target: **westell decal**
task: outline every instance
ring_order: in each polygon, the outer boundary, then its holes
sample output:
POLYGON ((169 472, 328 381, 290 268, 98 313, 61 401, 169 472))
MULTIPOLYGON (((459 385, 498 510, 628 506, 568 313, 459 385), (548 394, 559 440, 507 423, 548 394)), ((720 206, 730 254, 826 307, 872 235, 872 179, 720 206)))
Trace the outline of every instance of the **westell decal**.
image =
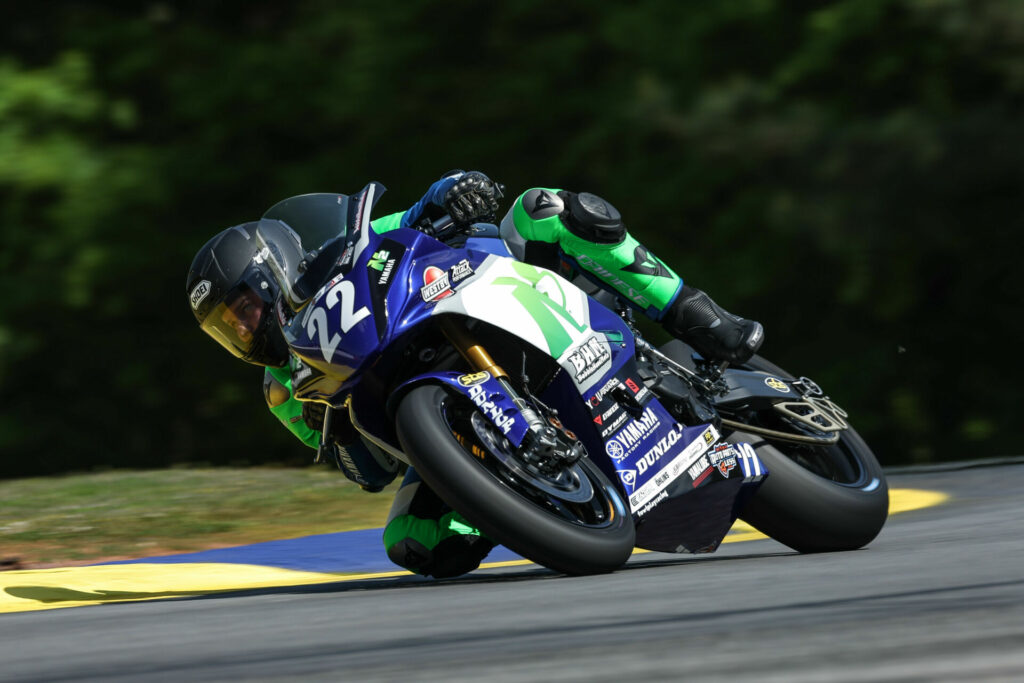
POLYGON ((681 434, 679 430, 674 429, 670 433, 658 441, 656 445, 636 462, 636 466, 640 474, 643 474, 649 467, 653 465, 679 441, 681 434))
POLYGON ((436 266, 428 266, 424 272, 424 285, 421 289, 421 297, 426 302, 434 302, 452 295, 449 273, 440 269, 436 266))
POLYGON ((486 393, 484 389, 480 384, 469 387, 469 395, 474 402, 480 409, 480 411, 490 418, 495 425, 506 435, 508 434, 515 422, 513 417, 504 414, 503 410, 493 402, 487 399, 486 393))
MULTIPOLYGON (((606 444, 606 451, 608 455, 617 461, 629 455, 650 432, 660 425, 660 421, 654 413, 652 409, 648 408, 643 413, 640 418, 632 421, 612 437, 606 444)), ((638 471, 642 472, 646 470, 646 466, 638 471)))
POLYGON ((574 368, 577 382, 581 382, 597 372, 610 358, 610 352, 606 345, 601 343, 596 336, 591 336, 575 351, 567 358, 574 368))

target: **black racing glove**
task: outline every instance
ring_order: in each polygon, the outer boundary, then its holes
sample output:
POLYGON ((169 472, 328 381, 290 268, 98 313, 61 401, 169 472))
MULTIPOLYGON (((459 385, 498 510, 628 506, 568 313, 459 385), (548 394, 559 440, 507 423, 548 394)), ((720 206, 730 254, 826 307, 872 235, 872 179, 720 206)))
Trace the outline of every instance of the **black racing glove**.
POLYGON ((458 224, 470 224, 476 222, 493 222, 496 218, 496 213, 499 207, 498 200, 503 197, 503 186, 493 181, 483 173, 476 171, 470 171, 463 174, 447 192, 444 197, 443 204, 446 211, 458 224))

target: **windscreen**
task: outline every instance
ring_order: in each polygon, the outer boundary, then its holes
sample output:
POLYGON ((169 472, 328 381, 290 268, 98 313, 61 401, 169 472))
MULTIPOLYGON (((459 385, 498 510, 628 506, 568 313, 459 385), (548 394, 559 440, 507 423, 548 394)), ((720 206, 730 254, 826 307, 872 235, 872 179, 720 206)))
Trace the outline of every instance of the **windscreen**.
POLYGON ((349 196, 330 193, 315 193, 288 198, 271 207, 261 220, 257 230, 258 237, 265 248, 263 253, 290 307, 297 311, 329 277, 347 245, 350 222, 350 200, 349 196))
POLYGON ((302 246, 306 252, 323 247, 330 240, 346 234, 349 226, 349 196, 332 193, 313 193, 288 198, 276 204, 265 213, 263 218, 279 220, 285 223, 299 236, 302 246))

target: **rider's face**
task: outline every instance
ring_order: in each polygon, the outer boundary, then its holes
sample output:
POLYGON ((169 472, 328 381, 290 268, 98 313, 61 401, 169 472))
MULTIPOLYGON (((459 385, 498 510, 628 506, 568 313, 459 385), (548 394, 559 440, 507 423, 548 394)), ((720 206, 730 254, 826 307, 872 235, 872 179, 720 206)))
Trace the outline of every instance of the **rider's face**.
POLYGON ((248 343, 257 329, 263 312, 263 303, 259 295, 254 290, 246 290, 226 308, 222 316, 223 321, 233 328, 242 342, 248 343))

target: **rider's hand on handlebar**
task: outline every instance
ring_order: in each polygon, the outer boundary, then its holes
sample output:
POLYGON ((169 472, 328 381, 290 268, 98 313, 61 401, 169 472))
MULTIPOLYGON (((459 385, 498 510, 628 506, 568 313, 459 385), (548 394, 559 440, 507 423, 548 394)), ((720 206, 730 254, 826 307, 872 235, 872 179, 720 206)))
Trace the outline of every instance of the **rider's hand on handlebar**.
POLYGON ((498 207, 498 200, 503 197, 503 186, 493 181, 483 173, 476 171, 471 171, 463 174, 444 196, 444 208, 457 224, 469 224, 482 221, 491 222, 495 220, 498 207))

